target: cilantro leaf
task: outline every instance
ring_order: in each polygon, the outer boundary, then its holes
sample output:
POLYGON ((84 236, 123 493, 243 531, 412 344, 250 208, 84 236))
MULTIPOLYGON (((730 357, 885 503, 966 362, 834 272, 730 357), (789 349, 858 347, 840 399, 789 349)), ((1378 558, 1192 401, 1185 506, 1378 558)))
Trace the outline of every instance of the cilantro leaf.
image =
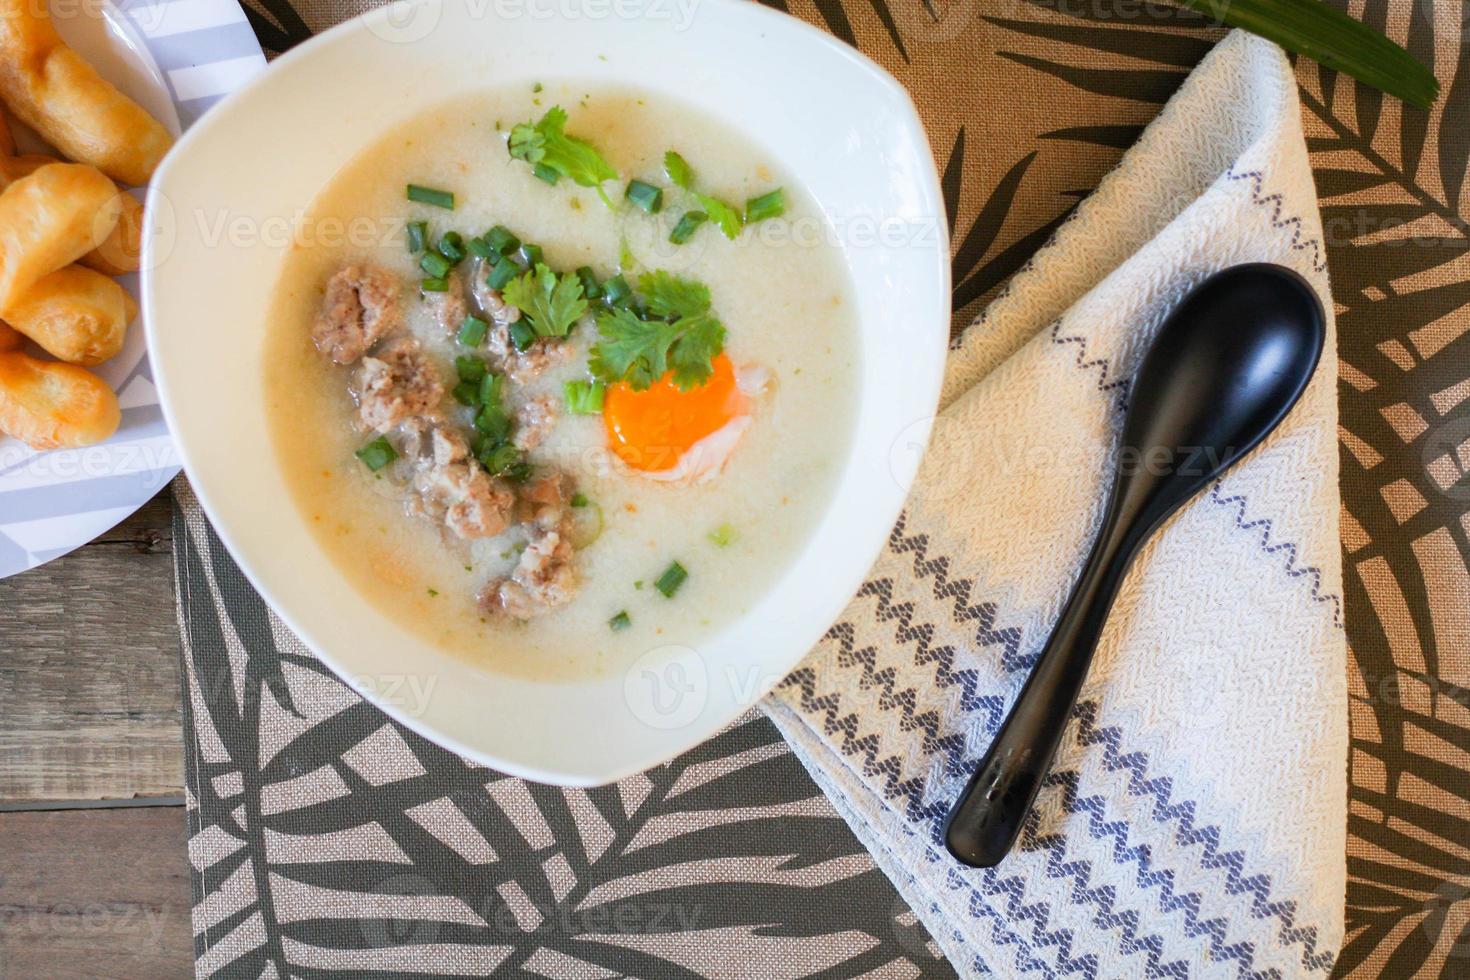
POLYGON ((651 273, 646 273, 639 278, 639 289, 644 294, 651 312, 660 317, 690 317, 705 313, 710 309, 710 292, 706 285, 697 281, 683 278, 662 270, 657 270, 651 273))
POLYGON ((687 190, 691 190, 694 180, 694 172, 686 160, 677 151, 669 150, 664 157, 664 164, 665 172, 672 183, 681 188, 687 190))
POLYGON ((602 340, 591 348, 589 370, 596 376, 610 383, 625 381, 635 390, 644 390, 660 379, 667 370, 668 351, 678 333, 678 326, 662 321, 644 321, 626 309, 616 309, 598 314, 597 323, 602 340))
POLYGON ((592 347, 589 365, 592 374, 609 383, 625 382, 635 391, 644 390, 670 372, 673 383, 685 391, 706 383, 713 372, 712 360, 722 352, 727 330, 710 311, 710 294, 706 285, 660 270, 640 276, 639 287, 652 316, 674 318, 672 324, 664 319, 642 319, 629 309, 621 308, 598 314, 599 342, 592 347))
POLYGON ((670 349, 668 358, 674 382, 681 390, 686 391, 705 383, 713 373, 712 360, 722 352, 726 331, 723 325, 711 315, 705 313, 682 318, 674 326, 682 332, 670 349))
POLYGON ((574 323, 587 312, 588 305, 583 296, 583 288, 580 278, 573 272, 559 277, 543 263, 537 263, 534 268, 504 285, 502 296, 504 300, 518 309, 527 317, 534 332, 541 337, 565 337, 574 323))
POLYGON ((716 198, 693 191, 693 196, 698 200, 711 221, 716 224, 727 239, 734 240, 741 232, 744 222, 741 212, 735 208, 716 198))
POLYGON ((568 178, 581 186, 595 188, 609 208, 614 207, 601 185, 605 181, 618 179, 619 175, 591 143, 566 134, 564 130, 568 114, 559 106, 552 106, 537 123, 520 123, 511 129, 508 146, 510 155, 529 164, 568 178))
POLYGON ((716 198, 694 190, 695 173, 689 163, 676 151, 668 150, 664 158, 664 170, 671 182, 687 192, 698 201, 703 211, 721 230, 727 239, 735 239, 740 233, 744 224, 743 215, 738 209, 716 198))

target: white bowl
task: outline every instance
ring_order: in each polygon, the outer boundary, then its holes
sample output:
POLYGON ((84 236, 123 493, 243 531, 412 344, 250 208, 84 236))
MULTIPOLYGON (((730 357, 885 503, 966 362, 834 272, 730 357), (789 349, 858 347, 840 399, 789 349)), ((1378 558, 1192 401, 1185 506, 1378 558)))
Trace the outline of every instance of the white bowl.
POLYGON ((299 46, 193 127, 158 170, 148 198, 160 230, 146 241, 143 306, 150 350, 165 411, 193 486, 218 532, 252 583, 292 630, 344 679, 402 723, 470 759, 525 778, 567 785, 600 785, 659 763, 716 732, 747 709, 797 664, 845 607, 889 534, 916 468, 937 400, 949 326, 949 249, 937 176, 921 123, 904 89, 878 66, 826 34, 747 0, 562 0, 507 0, 475 5, 429 0, 378 9, 299 46), (841 242, 861 316, 861 397, 852 450, 825 515, 794 562, 752 611, 694 651, 656 649, 622 673, 579 682, 541 683, 503 676, 439 651, 370 606, 317 545, 274 460, 264 403, 262 361, 266 309, 285 254, 275 236, 221 233, 222 227, 265 228, 302 210, 340 167, 400 120, 461 93, 558 75, 643 88, 690 103, 753 140, 813 195, 841 242))

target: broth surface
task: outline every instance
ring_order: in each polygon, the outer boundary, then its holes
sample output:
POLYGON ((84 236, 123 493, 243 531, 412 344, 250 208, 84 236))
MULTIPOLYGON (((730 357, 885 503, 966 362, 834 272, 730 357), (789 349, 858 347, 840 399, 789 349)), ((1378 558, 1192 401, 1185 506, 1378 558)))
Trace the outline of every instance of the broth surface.
MULTIPOLYGON (((739 135, 686 105, 632 91, 589 88, 577 82, 546 83, 538 93, 523 86, 461 98, 401 125, 346 165, 313 201, 281 274, 267 331, 267 403, 279 464, 319 543, 373 606, 434 644, 497 671, 541 679, 569 679, 623 666, 655 646, 695 645, 744 612, 778 579, 822 517, 849 449, 857 394, 859 339, 846 268, 812 199, 739 135), (477 589, 515 564, 516 532, 467 543, 403 512, 405 489, 368 471, 352 454, 372 437, 354 426, 356 411, 346 386, 351 369, 334 365, 314 349, 309 334, 329 276, 348 262, 369 261, 403 277, 408 326, 431 354, 448 365, 463 349, 447 336, 416 288, 422 274, 404 244, 405 223, 427 219, 433 238, 453 228, 470 237, 499 224, 543 248, 547 264, 563 273, 587 264, 605 279, 628 253, 637 261, 625 276, 660 268, 705 282, 727 333, 725 351, 737 366, 760 365, 772 381, 755 403, 752 423, 720 474, 702 485, 669 485, 634 475, 610 456, 600 417, 563 414, 550 438, 529 455, 533 464, 559 466, 602 512, 602 534, 577 555, 581 591, 572 603, 525 624, 486 616, 474 603, 477 589), (545 184, 505 151, 505 132, 556 104, 568 111, 567 133, 592 142, 623 177, 604 186, 618 209, 608 210, 592 188, 545 184), (677 149, 696 169, 699 189, 736 204, 783 185, 787 214, 748 228, 733 242, 708 223, 681 247, 666 241, 678 215, 694 204, 664 178, 661 159, 667 149, 677 149), (622 186, 634 176, 664 188, 664 210, 651 216, 622 202, 622 186), (453 212, 406 201, 408 182, 455 192, 453 212), (675 559, 690 573, 672 600, 653 588, 656 578, 675 559), (736 540, 721 548, 709 535, 728 524, 736 540), (613 632, 607 620, 625 609, 633 625, 613 632)), ((511 385, 510 405, 533 394, 553 393, 560 407, 562 381, 586 376, 586 352, 597 328, 586 320, 574 330, 578 356, 527 385, 511 385)))

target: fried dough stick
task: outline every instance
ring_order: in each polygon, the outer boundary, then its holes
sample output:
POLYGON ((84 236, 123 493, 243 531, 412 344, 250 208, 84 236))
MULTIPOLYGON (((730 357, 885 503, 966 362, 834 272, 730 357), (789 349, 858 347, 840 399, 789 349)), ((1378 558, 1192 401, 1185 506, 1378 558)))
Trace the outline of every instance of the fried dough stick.
POLYGON ((116 395, 100 378, 83 368, 69 364, 40 361, 14 349, 0 354, 0 430, 17 438, 38 450, 86 446, 105 440, 115 432, 120 422, 120 408, 116 395))
MULTIPOLYGON (((135 198, 119 189, 118 199, 121 206, 120 217, 114 230, 96 249, 79 259, 80 263, 106 275, 115 276, 139 270, 141 262, 141 243, 144 220, 144 206, 135 198)), ((12 183, 35 172, 40 167, 59 162, 56 158, 38 154, 28 154, 9 158, 0 156, 0 192, 12 183)))
POLYGON ((3 105, 0 105, 0 158, 10 157, 16 153, 16 146, 3 105))
POLYGON ((41 278, 13 304, 3 311, 9 325, 61 360, 87 366, 95 366, 119 353, 125 341, 128 327, 138 314, 137 305, 130 295, 115 281, 92 270, 73 265, 62 268, 41 278))
POLYGON ((127 186, 145 184, 173 141, 165 127, 105 79, 61 39, 50 19, 44 0, 0 0, 0 96, 12 113, 68 158, 90 164, 127 186))
POLYGON ((94 249, 115 230, 122 206, 116 186, 94 167, 75 164, 50 164, 9 185, 0 195, 0 316, 41 278, 73 262, 94 249))

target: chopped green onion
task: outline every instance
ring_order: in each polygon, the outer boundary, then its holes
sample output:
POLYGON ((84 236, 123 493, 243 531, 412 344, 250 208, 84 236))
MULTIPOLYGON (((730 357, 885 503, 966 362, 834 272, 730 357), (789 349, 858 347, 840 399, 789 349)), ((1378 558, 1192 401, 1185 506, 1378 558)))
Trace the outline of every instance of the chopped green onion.
POLYGON ((480 238, 472 238, 466 243, 466 247, 470 254, 484 260, 491 260, 498 258, 498 254, 487 242, 480 238))
POLYGON ((472 315, 466 316, 459 329, 457 337, 460 344, 469 347, 478 347, 484 340, 488 331, 488 323, 484 320, 472 315))
POLYGON ((515 483, 524 483, 532 474, 533 470, 530 463, 523 459, 506 469, 501 475, 506 479, 515 483))
POLYGON ((529 269, 534 268, 536 264, 543 262, 543 251, 540 246, 524 242, 520 247, 517 254, 517 261, 525 268, 529 269))
POLYGON ((511 443, 501 443, 489 451, 482 459, 482 463, 489 472, 495 475, 503 475, 521 461, 520 453, 511 443))
POLYGON ((422 203, 450 210, 454 210, 455 202, 454 193, 412 184, 408 184, 407 189, 407 199, 417 203, 422 203))
POLYGON ((449 272, 453 269, 454 265, 450 260, 436 251, 429 251, 424 253, 419 263, 420 268, 431 277, 441 279, 446 278, 449 272))
POLYGON ((608 279, 603 285, 603 300, 607 305, 616 307, 625 305, 632 293, 631 288, 622 275, 618 274, 608 279))
POLYGON ((731 524, 723 523, 708 534, 708 539, 718 547, 724 548, 738 540, 739 533, 731 524))
POLYGON ((570 505, 575 508, 579 508, 586 507, 590 502, 588 497, 584 494, 580 492, 575 492, 570 500, 570 505))
POLYGON ((416 221, 407 223, 407 243, 409 252, 415 254, 422 251, 426 248, 428 237, 428 231, 427 222, 421 221, 416 221))
POLYGON ((643 580, 637 580, 633 583, 635 590, 642 590, 644 586, 643 580))
POLYGON ((503 392, 503 377, 492 372, 485 375, 480 381, 479 394, 479 401, 487 406, 500 406, 503 392))
POLYGON ((510 425, 510 420, 498 404, 486 404, 476 416, 474 422, 475 428, 486 435, 494 442, 502 441, 509 435, 510 425))
POLYGON ((655 588, 668 598, 672 598, 687 578, 689 572, 677 561, 673 561, 655 582, 655 588))
POLYGON ((537 178, 553 186, 557 184, 560 178, 560 173, 556 169, 544 164, 538 163, 533 166, 533 175, 537 178))
POLYGON ((628 184, 625 193, 625 197, 638 207, 651 214, 657 213, 661 210, 663 193, 662 189, 637 179, 633 179, 628 184))
POLYGON ((398 458, 398 455, 386 438, 381 436, 356 451, 355 455, 370 471, 377 472, 398 458))
POLYGON ((525 352, 537 338, 534 331, 523 317, 509 325, 509 334, 513 345, 517 351, 525 352))
POLYGON ((459 404, 469 407, 476 407, 479 403, 479 385, 473 382, 461 381, 452 390, 453 397, 459 404))
POLYGON ((583 285, 583 294, 586 299, 591 300, 601 297, 603 290, 602 284, 598 281, 594 272, 590 267, 584 266, 577 269, 576 274, 583 285))
POLYGON ((452 262, 457 263, 463 260, 466 254, 463 237, 459 232, 450 230, 442 236, 436 250, 452 262))
POLYGON ((511 232, 503 226, 497 224, 482 236, 492 249, 503 254, 508 254, 520 247, 520 240, 511 232))
POLYGON ((492 263, 486 278, 486 283, 491 289, 499 290, 520 274, 520 270, 514 262, 506 257, 492 263))
POLYGON ((747 199, 744 220, 747 225, 759 221, 780 216, 785 212, 785 205, 783 189, 779 188, 754 198, 747 199))
POLYGON ((540 93, 543 89, 543 85, 538 81, 533 84, 532 89, 532 93, 540 93))
POLYGON ((487 365, 481 358, 461 355, 455 358, 455 366, 459 380, 477 384, 485 375, 487 371, 487 365))
POLYGON ((615 631, 620 631, 631 626, 631 620, 628 613, 625 609, 617 614, 608 621, 609 628, 615 631))
POLYGON ((564 383, 564 396, 568 411, 575 415, 584 415, 597 414, 602 411, 606 386, 602 381, 570 380, 564 383))
POLYGON ((704 211, 693 210, 683 214, 670 234, 669 241, 675 244, 683 244, 690 238, 701 224, 708 220, 708 216, 704 211))
POLYGON ((448 279, 441 277, 422 278, 420 286, 422 292, 428 293, 432 292, 437 293, 447 292, 449 288, 448 279))

